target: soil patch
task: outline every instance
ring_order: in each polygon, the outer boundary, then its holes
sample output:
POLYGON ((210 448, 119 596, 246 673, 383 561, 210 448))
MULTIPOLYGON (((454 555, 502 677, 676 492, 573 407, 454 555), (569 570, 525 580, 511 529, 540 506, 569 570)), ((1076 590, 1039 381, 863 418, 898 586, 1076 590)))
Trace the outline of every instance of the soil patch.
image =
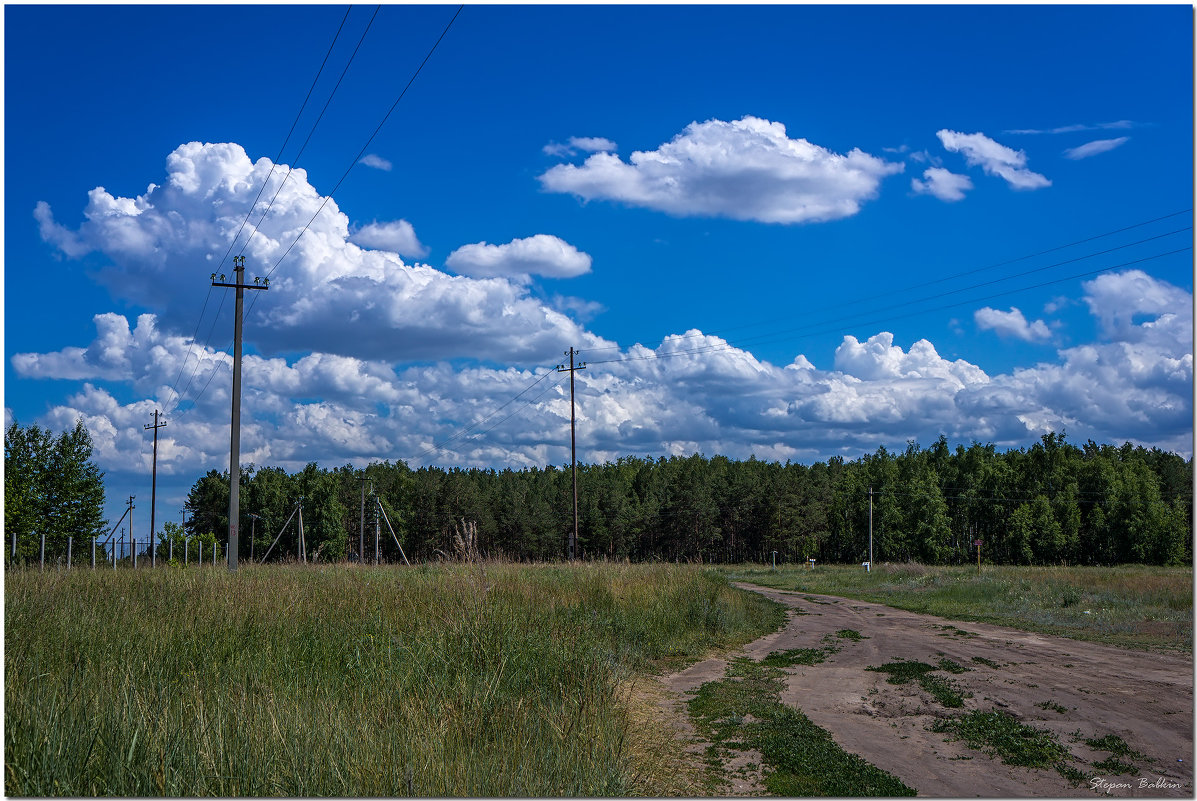
MULTIPOLYGON (((784 629, 754 641, 735 655, 760 660, 772 652, 822 648, 827 636, 850 630, 860 637, 838 638, 843 646, 820 663, 789 665, 782 701, 801 710, 815 724, 829 731, 839 746, 901 779, 921 795, 936 797, 1091 797, 1097 795, 1145 797, 1193 797, 1193 656, 1152 654, 972 622, 959 623, 862 601, 736 584, 786 605, 790 611, 784 629), (1056 769, 1003 763, 999 750, 970 747, 949 723, 956 717, 998 711, 1049 735, 1065 749, 1063 762, 1073 781, 1056 769), (962 699, 962 707, 948 706, 921 681, 890 682, 894 663, 921 663, 936 670, 920 674, 937 678, 962 699), (1102 744, 1121 743, 1118 749, 1102 750, 1102 744), (868 670, 890 665, 890 671, 868 670)), ((661 681, 682 702, 707 681, 721 680, 729 661, 710 658, 661 681)), ((759 778, 733 771, 733 794, 764 794, 759 778)))

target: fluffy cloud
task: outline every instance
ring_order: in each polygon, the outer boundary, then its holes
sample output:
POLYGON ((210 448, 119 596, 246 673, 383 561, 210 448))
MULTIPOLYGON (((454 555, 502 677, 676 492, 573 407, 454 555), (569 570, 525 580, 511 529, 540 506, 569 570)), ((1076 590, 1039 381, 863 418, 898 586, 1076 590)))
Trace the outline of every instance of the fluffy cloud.
POLYGON ((948 170, 937 167, 932 167, 924 171, 924 182, 913 178, 911 182, 913 192, 917 194, 930 194, 942 200, 949 202, 962 200, 965 196, 965 192, 974 188, 969 176, 952 173, 948 170))
POLYGON ((539 177, 545 190, 573 194, 583 199, 609 199, 683 216, 708 216, 776 223, 824 222, 857 214, 863 202, 876 197, 882 178, 903 171, 904 164, 893 164, 856 149, 842 156, 802 139, 789 139, 783 124, 748 116, 734 122, 713 120, 691 123, 684 131, 654 151, 634 151, 627 162, 610 153, 594 153, 580 166, 560 163, 539 177))
POLYGON ((1029 324, 1021 310, 1015 307, 1006 312, 987 307, 974 311, 974 320, 980 330, 994 330, 999 336, 1010 337, 1029 342, 1044 341, 1050 339, 1051 333, 1045 322, 1039 319, 1029 324))
POLYGON ((402 256, 422 258, 428 254, 427 248, 419 242, 412 225, 406 219, 384 223, 374 222, 357 229, 351 235, 349 241, 362 247, 375 249, 392 251, 402 256))
POLYGON ((251 162, 240 145, 191 143, 177 148, 167 159, 167 181, 134 198, 115 197, 100 186, 90 192, 82 223, 75 231, 55 222, 48 206, 40 203, 35 211, 43 238, 71 258, 98 251, 110 261, 96 276, 118 299, 163 310, 158 323, 172 331, 193 331, 201 308, 200 291, 208 287, 210 272, 231 272, 231 265, 221 261, 232 243, 247 254, 247 275, 271 275, 270 290, 255 295, 246 319, 246 339, 269 351, 323 350, 365 358, 430 359, 464 356, 534 364, 557 353, 563 341, 589 345, 597 341, 567 316, 531 296, 523 284, 499 278, 478 279, 450 275, 427 265, 406 263, 393 248, 414 248, 418 243, 404 222, 368 225, 350 236, 350 221, 333 200, 320 195, 301 170, 273 169, 269 158, 251 162), (235 238, 268 176, 269 182, 239 238, 235 238), (277 196, 265 217, 266 199, 277 196))
MULTIPOLYGON (((1192 298, 1190 293, 1137 271, 1099 277, 1083 285, 1084 300, 1102 331, 1102 340, 1058 351, 1057 359, 994 376, 963 359, 946 359, 925 339, 903 348, 885 331, 862 340, 847 335, 834 353, 831 369, 820 369, 800 354, 788 366, 773 365, 717 337, 694 331, 667 337, 654 347, 581 351, 590 366, 576 375, 579 457, 587 461, 699 451, 745 458, 812 460, 839 454, 849 458, 910 439, 928 442, 941 433, 956 441, 992 441, 1001 446, 1023 446, 1047 430, 1066 428, 1073 440, 1133 441, 1191 453, 1192 419, 1192 298)), ((457 465, 525 467, 565 463, 569 453, 569 379, 548 366, 536 370, 430 363, 396 369, 388 360, 314 352, 299 358, 245 356, 242 446, 245 461, 297 470, 315 458, 327 466, 390 459, 457 465)), ((230 357, 164 331, 153 315, 141 315, 133 326, 119 314, 96 315, 96 335, 89 345, 48 353, 16 354, 11 361, 20 380, 65 378, 88 383, 37 421, 61 431, 82 417, 95 439, 97 463, 115 477, 148 471, 148 441, 143 427, 156 407, 169 411, 159 444, 159 473, 187 484, 207 469, 227 467, 230 357), (176 408, 170 386, 180 371, 208 391, 176 408)))
POLYGON ((462 246, 450 254, 445 261, 446 266, 461 274, 476 277, 504 277, 525 284, 532 275, 554 278, 571 278, 590 272, 592 258, 556 236, 539 234, 502 245, 494 245, 484 242, 462 246))
POLYGON ((1050 186, 1052 182, 1042 175, 1026 169, 1026 154, 1022 151, 1016 151, 993 140, 981 133, 966 134, 944 129, 936 133, 947 151, 962 153, 970 166, 981 166, 987 174, 998 176, 1006 180, 1012 188, 1029 190, 1050 186))
POLYGON ((392 170, 393 165, 390 161, 375 154, 367 154, 358 162, 366 166, 388 172, 392 170))
POLYGON ((1074 148, 1066 149, 1063 154, 1066 158, 1077 160, 1089 157, 1112 150, 1129 141, 1129 137, 1119 137, 1114 139, 1096 140, 1074 148))

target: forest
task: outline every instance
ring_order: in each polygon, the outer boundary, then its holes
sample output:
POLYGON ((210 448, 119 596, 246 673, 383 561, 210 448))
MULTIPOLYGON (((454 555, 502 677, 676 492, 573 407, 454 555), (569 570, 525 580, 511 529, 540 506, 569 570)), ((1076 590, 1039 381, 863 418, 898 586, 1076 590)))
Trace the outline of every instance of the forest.
MULTIPOLYGON (((1193 463, 1174 453, 1130 445, 1070 444, 1063 433, 1047 433, 1029 448, 999 451, 990 443, 950 448, 943 436, 926 449, 911 440, 901 453, 882 448, 851 462, 838 457, 809 465, 697 455, 653 459, 626 457, 609 463, 578 465, 578 557, 661 561, 857 563, 869 559, 870 518, 874 561, 958 564, 975 561, 979 539, 982 562, 997 564, 1189 564, 1192 559, 1193 463)), ((374 559, 376 533, 381 561, 400 560, 399 544, 411 561, 461 557, 463 551, 512 560, 554 560, 566 556, 566 539, 573 526, 573 493, 570 466, 516 470, 419 468, 388 461, 321 470, 314 462, 293 475, 274 467, 247 467, 240 476, 242 551, 260 561, 275 540, 269 559, 305 558, 323 561, 374 559), (299 552, 298 518, 302 513, 305 549, 299 552)), ((228 537, 228 473, 212 470, 193 485, 186 504, 185 534, 211 541, 228 537)))

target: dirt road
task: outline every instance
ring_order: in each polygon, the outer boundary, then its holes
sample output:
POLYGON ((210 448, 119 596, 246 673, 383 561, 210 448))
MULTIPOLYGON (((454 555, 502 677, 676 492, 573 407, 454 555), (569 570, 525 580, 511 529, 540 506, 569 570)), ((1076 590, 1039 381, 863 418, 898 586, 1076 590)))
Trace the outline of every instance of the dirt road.
MULTIPOLYGON (((829 732, 840 746, 891 773, 926 797, 1055 797, 1072 796, 1193 797, 1193 662, 1191 657, 1151 654, 977 623, 960 623, 866 602, 738 584, 791 607, 786 627, 751 643, 739 654, 759 660, 774 651, 821 647, 824 637, 846 629, 860 633, 860 641, 839 640, 843 647, 818 665, 790 667, 782 698, 829 732), (1052 732, 1072 756, 1068 764, 1090 778, 1076 787, 1055 770, 1010 766, 928 727, 938 719, 975 711, 1004 710, 1028 725, 1052 732), (887 683, 887 674, 864 669, 902 659, 937 664, 945 658, 969 669, 965 673, 941 674, 966 695, 963 709, 947 709, 915 682, 902 685, 887 683), (1138 774, 1115 774, 1095 766, 1113 755, 1085 744, 1115 734, 1142 757, 1115 757, 1136 766, 1138 774)), ((728 661, 712 658, 663 680, 682 701, 704 682, 721 679, 728 661)), ((752 776, 737 778, 732 793, 755 794, 764 792, 752 776)))

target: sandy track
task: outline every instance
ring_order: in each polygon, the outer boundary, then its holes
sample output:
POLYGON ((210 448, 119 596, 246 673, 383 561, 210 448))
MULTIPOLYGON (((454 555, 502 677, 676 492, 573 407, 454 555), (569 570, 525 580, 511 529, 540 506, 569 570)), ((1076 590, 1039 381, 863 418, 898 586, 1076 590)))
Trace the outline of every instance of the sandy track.
MULTIPOLYGON (((1142 797, 1193 797, 1193 661, 1191 656, 1160 655, 1035 634, 982 623, 960 623, 866 602, 806 593, 796 593, 737 583, 791 608, 786 626, 747 645, 740 654, 759 659, 776 650, 822 647, 824 636, 849 628, 868 638, 859 641, 837 640, 843 647, 820 665, 790 667, 782 701, 800 709, 843 747, 896 776, 926 797, 1049 797, 1110 795, 1142 797), (1089 776, 1098 772, 1091 765, 1111 755, 1091 749, 1081 740, 1115 734, 1152 761, 1138 760, 1139 776, 1107 775, 1102 787, 1073 786, 1056 771, 1007 766, 977 750, 926 729, 937 718, 978 710, 1003 709, 1037 728, 1049 730, 1080 760, 1069 763, 1089 776), (900 659, 934 663, 945 657, 971 669, 963 674, 940 674, 971 695, 961 710, 947 710, 916 684, 890 685, 885 674, 864 669, 900 659), (996 668, 973 661, 976 656, 999 664, 996 668)), ((666 687, 685 699, 705 681, 722 679, 727 660, 712 658, 663 679, 666 687)), ((732 789, 737 795, 763 792, 758 782, 738 780, 732 789)))

